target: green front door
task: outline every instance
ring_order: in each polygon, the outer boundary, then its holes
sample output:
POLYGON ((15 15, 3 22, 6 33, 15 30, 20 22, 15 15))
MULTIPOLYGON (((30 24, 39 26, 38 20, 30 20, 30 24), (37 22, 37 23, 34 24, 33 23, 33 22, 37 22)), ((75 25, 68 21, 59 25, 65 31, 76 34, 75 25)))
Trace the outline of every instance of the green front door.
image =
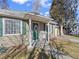
POLYGON ((38 27, 39 29, 38 23, 33 23, 33 38, 34 40, 38 40, 39 38, 39 34, 38 27))

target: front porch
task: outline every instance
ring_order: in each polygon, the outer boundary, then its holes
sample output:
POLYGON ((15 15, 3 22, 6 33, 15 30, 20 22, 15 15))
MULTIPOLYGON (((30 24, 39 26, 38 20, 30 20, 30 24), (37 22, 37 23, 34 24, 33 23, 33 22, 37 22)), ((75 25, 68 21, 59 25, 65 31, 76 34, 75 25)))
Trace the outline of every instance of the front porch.
POLYGON ((57 24, 51 21, 52 22, 48 21, 49 22, 45 21, 47 22, 38 21, 38 17, 36 20, 30 18, 28 21, 29 29, 29 47, 32 47, 34 42, 42 40, 41 41, 44 39, 48 42, 49 42, 49 40, 53 37, 57 36, 57 24))

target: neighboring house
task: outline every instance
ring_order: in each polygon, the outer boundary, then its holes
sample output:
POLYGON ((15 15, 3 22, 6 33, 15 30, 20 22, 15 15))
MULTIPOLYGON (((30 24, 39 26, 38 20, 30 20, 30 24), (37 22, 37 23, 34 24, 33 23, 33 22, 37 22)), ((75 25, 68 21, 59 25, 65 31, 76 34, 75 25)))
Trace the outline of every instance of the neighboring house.
POLYGON ((19 12, 10 11, 6 10, 0 10, 0 36, 2 37, 6 37, 17 36, 24 35, 26 37, 25 40, 27 39, 29 41, 29 45, 32 46, 33 39, 34 40, 38 40, 47 39, 45 40, 50 41, 48 40, 54 36, 60 35, 59 34, 59 32, 57 24, 52 18, 45 17, 43 16, 37 15, 33 13, 19 12))

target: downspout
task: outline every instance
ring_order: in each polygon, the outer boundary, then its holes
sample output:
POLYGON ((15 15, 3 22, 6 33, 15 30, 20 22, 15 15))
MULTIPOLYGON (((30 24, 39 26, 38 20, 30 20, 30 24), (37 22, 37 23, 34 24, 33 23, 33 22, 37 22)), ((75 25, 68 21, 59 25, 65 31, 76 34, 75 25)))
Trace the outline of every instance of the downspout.
POLYGON ((50 41, 49 32, 49 28, 50 22, 47 23, 48 30, 47 34, 48 32, 48 43, 50 41))

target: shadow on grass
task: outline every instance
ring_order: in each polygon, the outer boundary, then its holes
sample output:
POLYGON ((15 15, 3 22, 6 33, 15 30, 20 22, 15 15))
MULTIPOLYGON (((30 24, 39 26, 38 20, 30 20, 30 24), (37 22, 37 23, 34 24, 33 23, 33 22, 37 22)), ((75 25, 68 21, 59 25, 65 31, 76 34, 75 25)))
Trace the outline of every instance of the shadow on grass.
POLYGON ((45 53, 44 49, 41 49, 41 51, 38 56, 38 59, 49 59, 49 56, 45 53))
POLYGON ((28 58, 29 59, 57 59, 52 56, 54 55, 49 54, 51 55, 46 54, 44 49, 40 49, 41 51, 38 50, 37 52, 39 52, 38 55, 35 55, 35 52, 37 48, 34 48, 31 52, 28 58))
POLYGON ((33 55, 35 50, 35 46, 32 51, 31 50, 29 57, 28 55, 28 59, 33 59, 35 57, 33 55))
MULTIPOLYGON (((67 56, 71 56, 70 57, 75 59, 79 59, 79 58, 72 56, 69 52, 64 49, 65 48, 62 43, 58 44, 57 45, 57 41, 51 40, 50 43, 51 48, 55 48, 55 50, 57 50, 56 54, 55 55, 63 57, 63 55, 67 56)), ((75 46, 73 47, 77 47, 77 48, 79 47, 75 46)), ((70 44, 69 42, 68 46, 70 44)))

